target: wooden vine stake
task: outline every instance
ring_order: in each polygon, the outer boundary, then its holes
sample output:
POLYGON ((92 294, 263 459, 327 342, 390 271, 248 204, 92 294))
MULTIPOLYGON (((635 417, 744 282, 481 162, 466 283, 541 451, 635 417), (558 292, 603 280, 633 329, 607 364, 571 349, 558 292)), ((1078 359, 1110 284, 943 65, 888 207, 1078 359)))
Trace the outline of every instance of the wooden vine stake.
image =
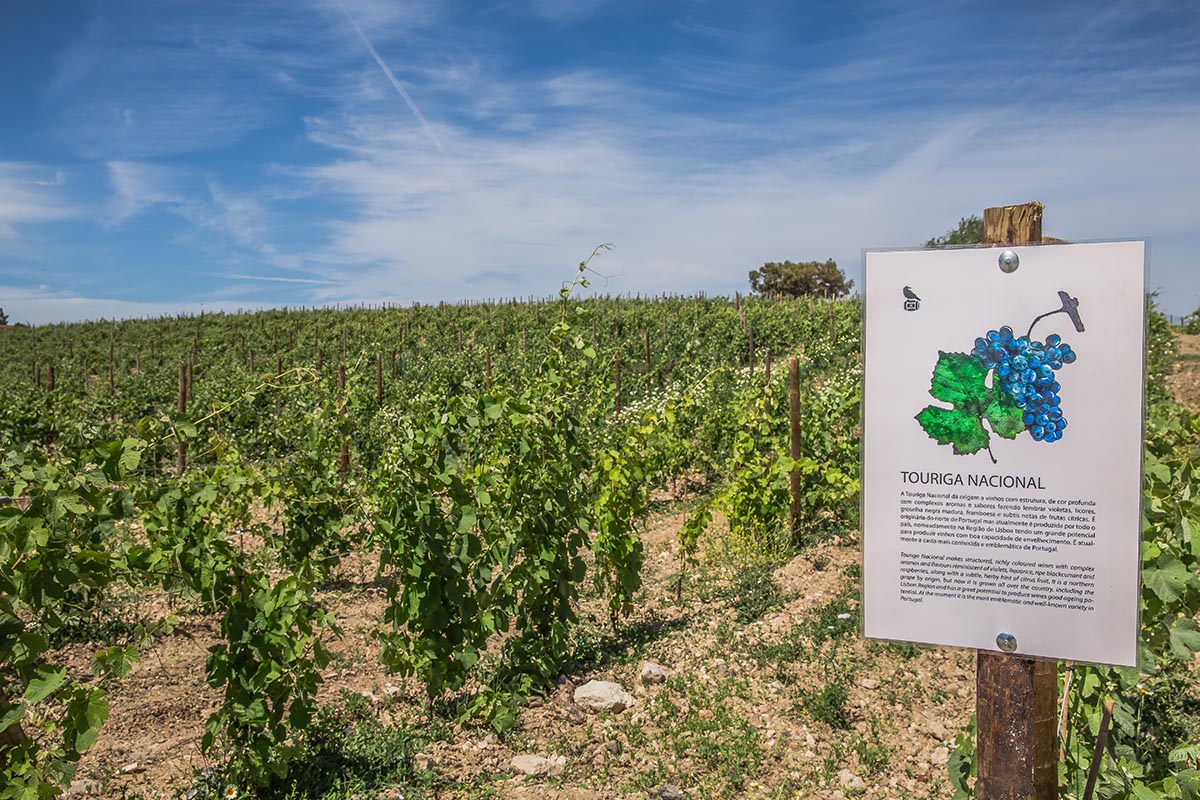
MULTIPOLYGON (((339 416, 344 416, 345 412, 345 369, 344 365, 339 364, 338 369, 337 386, 339 394, 339 403, 338 412, 339 416)), ((339 457, 339 473, 344 477, 349 471, 349 454, 347 437, 342 436, 339 457)))
POLYGON ((383 380, 382 353, 377 353, 375 363, 375 383, 377 404, 382 405, 383 401, 383 380))
MULTIPOLYGON (((180 415, 184 414, 187 409, 187 369, 186 365, 180 365, 178 373, 177 409, 180 415)), ((185 442, 180 436, 177 441, 177 469, 180 476, 186 471, 187 459, 185 442)))
MULTIPOLYGON (((793 460, 797 460, 801 457, 800 438, 800 404, 799 381, 799 363, 797 358, 791 358, 789 364, 789 411, 790 433, 790 455, 793 460)), ((793 467, 789 475, 789 484, 791 505, 790 510, 790 529, 793 542, 799 544, 801 540, 801 476, 799 471, 793 467)))
MULTIPOLYGON (((1056 724, 1057 664, 1052 661, 1033 659, 1014 654, 977 651, 977 745, 978 767, 977 795, 980 800, 1052 800, 1057 797, 1056 724)), ((1042 203, 987 208, 984 213, 984 242, 993 245, 1039 243, 1042 239, 1042 203)))
POLYGON ((619 354, 615 361, 615 412, 620 415, 622 408, 621 374, 622 364, 619 354))

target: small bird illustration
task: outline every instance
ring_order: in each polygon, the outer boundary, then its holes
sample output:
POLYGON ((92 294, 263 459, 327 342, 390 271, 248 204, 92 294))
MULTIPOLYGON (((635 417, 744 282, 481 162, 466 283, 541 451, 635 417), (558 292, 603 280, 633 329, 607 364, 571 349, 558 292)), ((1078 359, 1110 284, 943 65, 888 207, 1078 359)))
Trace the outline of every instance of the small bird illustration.
POLYGON ((903 294, 905 298, 912 300, 921 300, 912 289, 912 288, 906 285, 903 289, 903 294))

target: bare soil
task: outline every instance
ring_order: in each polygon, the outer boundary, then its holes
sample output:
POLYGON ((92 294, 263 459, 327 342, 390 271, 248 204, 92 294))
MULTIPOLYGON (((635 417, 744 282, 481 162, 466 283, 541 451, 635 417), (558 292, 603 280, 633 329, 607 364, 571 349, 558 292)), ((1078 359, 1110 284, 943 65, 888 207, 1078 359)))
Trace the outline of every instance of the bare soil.
MULTIPOLYGON (((677 535, 686 513, 676 509, 652 517, 643 534, 647 556, 642 600, 616 639, 607 630, 599 598, 587 598, 581 606, 582 631, 605 643, 589 669, 563 676, 556 690, 528 702, 514 730, 501 739, 480 727, 443 721, 441 734, 416 760, 437 773, 433 796, 529 798, 646 798, 666 784, 680 787, 686 797, 838 798, 847 797, 951 797, 946 768, 955 735, 966 725, 974 705, 973 658, 969 652, 935 648, 896 648, 863 640, 857 632, 858 543, 855 532, 821 543, 767 573, 779 590, 760 618, 744 622, 746 598, 735 583, 739 564, 706 563, 689 575, 682 602, 676 602, 677 535), (573 689, 589 679, 615 680, 636 697, 634 706, 618 714, 592 715, 573 704, 573 689), (566 758, 553 774, 528 778, 513 771, 512 758, 524 754, 566 758), (669 676, 664 684, 643 685, 638 675, 644 660, 662 665, 669 676), (844 700, 832 694, 832 715, 822 713, 821 690, 831 685, 845 687, 844 700), (818 630, 817 618, 832 622, 830 633, 818 630), (841 620, 828 609, 844 609, 841 620)), ((212 766, 198 751, 205 719, 219 704, 219 693, 204 683, 205 650, 216 641, 216 621, 175 609, 181 620, 174 633, 155 642, 129 677, 112 688, 110 720, 79 768, 76 797, 181 797, 199 770, 212 766)), ((341 579, 324 597, 338 617, 343 636, 330 643, 338 658, 326 673, 321 697, 333 703, 344 690, 364 695, 387 718, 418 727, 429 721, 419 687, 384 673, 371 634, 386 604, 383 588, 372 583, 373 565, 368 554, 343 566, 341 579)), ((93 647, 74 646, 67 651, 74 676, 84 677, 93 647)), ((165 597, 145 599, 143 613, 154 618, 167 612, 165 597)), ((381 794, 391 800, 421 795, 408 789, 381 794)), ((727 535, 718 521, 715 537, 727 535)))
POLYGON ((1200 334, 1176 333, 1179 348, 1180 358, 1176 371, 1167 378, 1168 385, 1179 401, 1188 405, 1200 407, 1200 334))

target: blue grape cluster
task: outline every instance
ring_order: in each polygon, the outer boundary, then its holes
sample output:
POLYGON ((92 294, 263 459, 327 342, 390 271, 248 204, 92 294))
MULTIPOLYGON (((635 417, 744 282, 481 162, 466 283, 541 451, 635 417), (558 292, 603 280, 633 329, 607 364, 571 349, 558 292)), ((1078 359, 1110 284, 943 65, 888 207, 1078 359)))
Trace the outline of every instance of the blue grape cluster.
POLYGON ((1059 394, 1060 385, 1055 379, 1056 371, 1064 365, 1073 363, 1077 356, 1069 344, 1063 342, 1058 334, 1051 334, 1044 342, 1032 341, 1027 337, 1016 337, 1008 325, 997 330, 990 330, 987 335, 976 339, 973 354, 989 369, 995 369, 995 378, 1020 408, 1024 409, 1023 422, 1034 440, 1052 442, 1060 440, 1068 423, 1061 410, 1059 394))

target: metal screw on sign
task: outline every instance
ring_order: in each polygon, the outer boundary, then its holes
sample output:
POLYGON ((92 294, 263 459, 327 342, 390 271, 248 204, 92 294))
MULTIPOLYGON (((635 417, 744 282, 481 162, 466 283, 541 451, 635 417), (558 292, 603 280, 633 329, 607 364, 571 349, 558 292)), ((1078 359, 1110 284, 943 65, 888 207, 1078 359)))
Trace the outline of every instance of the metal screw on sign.
POLYGON ((1016 651, 1017 647, 1017 642, 1016 637, 1008 633, 999 633, 996 638, 996 642, 999 649, 1006 653, 1012 653, 1016 651))
POLYGON ((1018 255, 1014 251, 1006 250, 999 255, 999 265, 1002 272, 1007 273, 1015 272, 1019 266, 1020 260, 1018 255))

